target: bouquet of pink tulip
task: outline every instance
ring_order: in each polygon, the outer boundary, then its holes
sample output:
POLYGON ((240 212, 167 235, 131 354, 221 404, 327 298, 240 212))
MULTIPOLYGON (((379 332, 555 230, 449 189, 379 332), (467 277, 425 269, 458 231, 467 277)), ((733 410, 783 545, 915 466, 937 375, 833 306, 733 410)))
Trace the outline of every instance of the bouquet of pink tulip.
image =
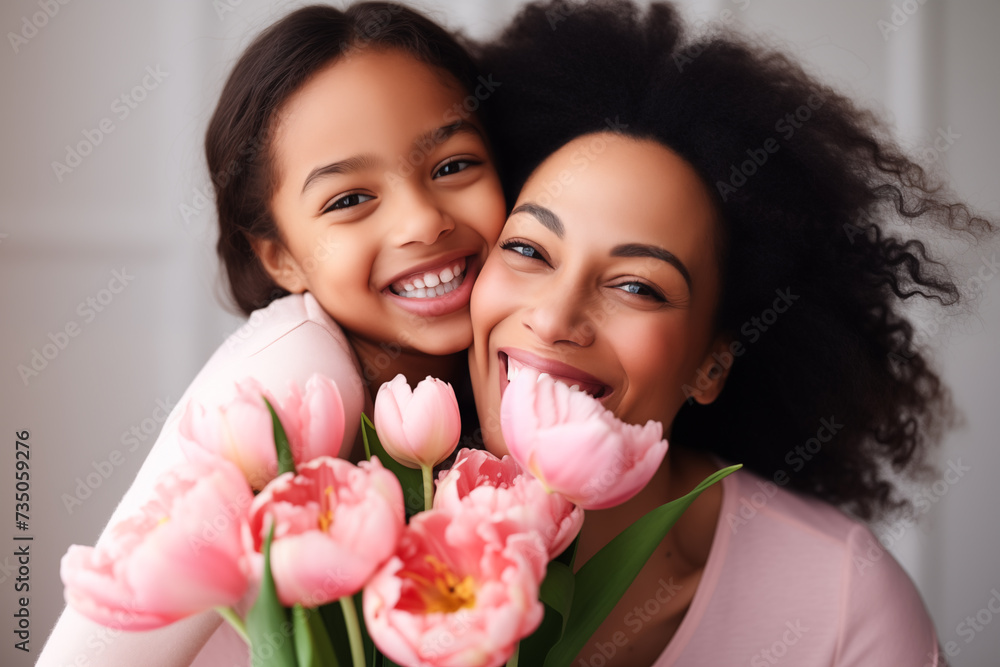
POLYGON ((544 376, 523 372, 508 386, 501 404, 501 427, 512 456, 500 459, 482 450, 463 449, 434 485, 432 469, 453 454, 460 437, 459 409, 450 385, 428 377, 412 391, 401 375, 380 387, 373 422, 361 418, 368 460, 356 465, 341 459, 344 410, 335 384, 318 376, 278 401, 252 380, 239 384, 236 399, 223 406, 190 405, 179 428, 190 464, 165 474, 141 513, 116 525, 96 548, 72 546, 63 558, 61 572, 68 604, 93 620, 129 630, 153 629, 214 608, 248 641, 253 667, 318 667, 322 665, 433 667, 517 664, 568 667, 632 581, 677 518, 703 490, 740 466, 717 471, 688 495, 647 513, 574 573, 573 557, 585 510, 609 507, 632 498, 652 477, 668 449, 658 422, 635 426, 622 423, 590 396, 544 376))

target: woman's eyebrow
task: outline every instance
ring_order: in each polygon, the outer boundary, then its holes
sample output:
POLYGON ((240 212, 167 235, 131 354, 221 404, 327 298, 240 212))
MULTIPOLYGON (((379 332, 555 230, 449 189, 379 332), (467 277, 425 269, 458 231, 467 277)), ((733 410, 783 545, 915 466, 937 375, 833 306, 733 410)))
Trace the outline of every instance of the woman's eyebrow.
POLYGON ((548 208, 536 204, 530 203, 524 203, 516 207, 511 211, 511 215, 523 212, 532 215, 539 222, 561 239, 564 237, 564 227, 562 222, 557 215, 548 208))
POLYGON ((692 290, 692 284, 689 272, 686 267, 675 255, 664 249, 657 246, 645 244, 632 243, 615 246, 610 253, 614 257, 648 257, 664 261, 677 269, 681 274, 687 284, 690 293, 692 290))
POLYGON ((321 178, 337 174, 344 174, 367 169, 376 169, 382 163, 377 156, 370 154, 361 154, 322 166, 314 168, 305 179, 302 191, 303 194, 312 183, 321 178))

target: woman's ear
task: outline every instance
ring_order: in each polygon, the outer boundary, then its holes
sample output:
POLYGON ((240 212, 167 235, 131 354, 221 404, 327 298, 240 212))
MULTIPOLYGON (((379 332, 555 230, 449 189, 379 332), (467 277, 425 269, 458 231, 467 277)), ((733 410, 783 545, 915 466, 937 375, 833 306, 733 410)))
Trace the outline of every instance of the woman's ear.
POLYGON ((251 244, 255 253, 266 271, 277 284, 290 293, 300 293, 307 290, 308 284, 305 273, 282 242, 277 239, 268 239, 256 238, 251 240, 251 244))
POLYGON ((731 337, 727 334, 720 334, 713 342, 707 354, 697 370, 692 382, 689 397, 702 405, 707 405, 716 400, 723 388, 729 372, 735 359, 730 351, 731 337))

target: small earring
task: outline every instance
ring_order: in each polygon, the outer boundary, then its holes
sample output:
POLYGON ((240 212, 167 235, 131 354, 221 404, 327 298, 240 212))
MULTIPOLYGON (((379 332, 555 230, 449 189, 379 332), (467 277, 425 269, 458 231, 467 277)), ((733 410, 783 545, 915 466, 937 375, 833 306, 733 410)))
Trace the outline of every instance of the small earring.
POLYGON ((721 375, 722 371, 721 367, 717 364, 713 364, 710 368, 708 372, 708 378, 713 380, 717 378, 721 375))

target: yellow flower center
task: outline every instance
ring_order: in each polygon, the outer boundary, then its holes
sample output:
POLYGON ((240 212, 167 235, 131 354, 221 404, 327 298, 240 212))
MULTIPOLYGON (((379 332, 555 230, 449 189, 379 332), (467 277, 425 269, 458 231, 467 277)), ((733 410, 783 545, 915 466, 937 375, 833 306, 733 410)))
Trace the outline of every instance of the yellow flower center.
POLYGON ((332 507, 331 498, 333 494, 333 485, 326 487, 321 498, 321 508, 318 520, 318 528, 325 533, 333 522, 334 516, 334 512, 332 507))
POLYGON ((465 608, 471 608, 475 606, 475 582, 470 574, 461 579, 449 569, 447 565, 432 555, 426 555, 425 559, 434 571, 433 579, 429 579, 414 573, 409 573, 409 577, 421 584, 419 591, 420 596, 425 606, 425 613, 453 613, 465 608))

